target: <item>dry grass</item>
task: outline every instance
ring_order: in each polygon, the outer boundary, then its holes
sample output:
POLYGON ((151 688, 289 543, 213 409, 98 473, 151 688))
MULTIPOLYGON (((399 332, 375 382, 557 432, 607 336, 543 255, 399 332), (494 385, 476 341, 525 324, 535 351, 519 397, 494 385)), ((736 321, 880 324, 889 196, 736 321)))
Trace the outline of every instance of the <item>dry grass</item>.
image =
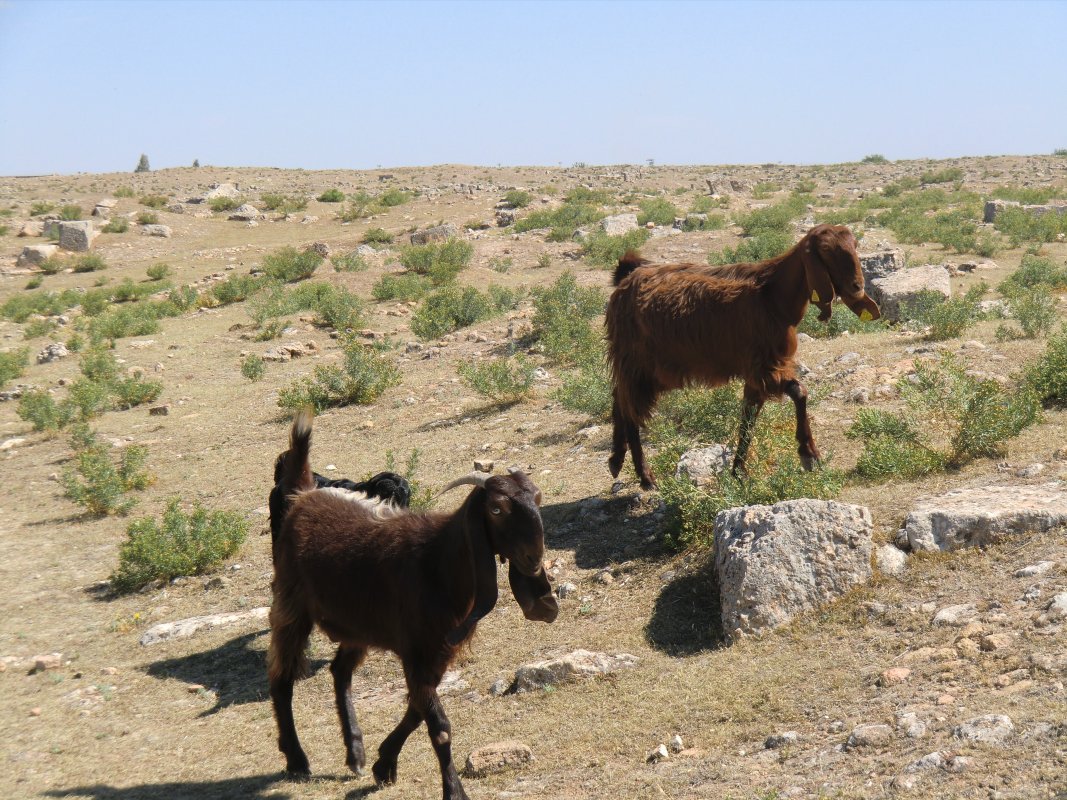
MULTIPOLYGON (((557 370, 522 404, 495 411, 457 379, 456 366, 474 356, 503 356, 509 325, 520 335, 531 314, 529 305, 476 326, 487 342, 456 334, 437 358, 396 350, 404 381, 370 406, 331 410, 316 421, 314 463, 356 478, 383 469, 386 452, 420 448, 421 478, 434 487, 467 470, 476 456, 525 467, 546 492, 546 539, 560 579, 580 585, 553 626, 527 624, 507 592, 456 667, 478 697, 448 696, 457 760, 476 746, 511 737, 529 743, 538 760, 521 772, 465 782, 471 797, 592 798, 765 798, 796 789, 799 797, 883 797, 905 764, 932 751, 953 749, 951 726, 982 713, 1008 713, 1023 734, 1040 722, 1063 721, 1063 675, 1031 669, 1030 684, 998 690, 991 681, 1035 653, 1063 653, 1063 642, 1028 625, 1032 608, 1015 605, 1031 581, 1010 577, 1017 567, 1047 558, 1061 564, 1043 583, 1064 592, 1067 545, 1061 532, 1013 542, 987 552, 916 560, 905 580, 878 580, 827 611, 758 641, 723 647, 717 633, 717 609, 708 553, 669 553, 661 547, 653 497, 609 492, 607 427, 587 439, 575 435, 587 420, 547 404, 557 370), (579 648, 636 654, 639 667, 606 680, 524 696, 488 697, 488 686, 526 661, 579 648), (1021 632, 1012 653, 960 658, 953 649, 956 630, 931 627, 921 605, 1001 604, 1005 618, 988 626, 1021 632), (844 753, 835 749, 857 723, 894 721, 895 712, 914 705, 930 718, 931 733, 924 741, 897 737, 885 751, 844 753), (885 690, 874 685, 878 673, 925 646, 935 654, 914 663, 911 681, 885 690), (649 766, 644 755, 677 733, 697 752, 649 766), (781 730, 797 730, 801 743, 784 751, 762 750, 763 738, 781 730), (604 567, 616 573, 610 586, 592 580, 604 567), (885 604, 887 612, 871 616, 868 602, 885 604), (948 692, 955 703, 935 705, 948 692)), ((115 568, 124 522, 82 519, 53 479, 71 455, 65 438, 31 434, 10 403, 0 403, 0 432, 28 440, 1 454, 9 480, 0 483, 0 655, 16 658, 0 676, 5 797, 71 796, 109 800, 253 797, 327 798, 364 796, 372 782, 347 775, 326 664, 333 650, 322 636, 312 639, 316 675, 296 688, 296 722, 318 778, 300 784, 283 779, 265 683, 263 626, 253 623, 144 648, 137 639, 153 623, 269 604, 270 556, 265 511, 272 459, 284 446, 287 423, 276 403, 278 389, 320 364, 337 363, 341 351, 326 331, 293 318, 299 332, 282 340, 316 341, 316 355, 268 366, 262 382, 240 377, 241 352, 263 353, 271 344, 252 341, 246 310, 238 305, 165 320, 147 348, 120 339, 115 352, 128 366, 163 367, 165 418, 137 410, 105 413, 98 421, 100 436, 147 445, 154 484, 137 512, 159 514, 170 494, 249 514, 254 531, 216 589, 197 579, 114 599, 93 588, 115 568), (28 676, 28 657, 58 650, 71 662, 58 670, 28 676)), ((274 249, 320 241, 348 253, 371 227, 397 234, 415 225, 490 217, 500 193, 452 194, 424 198, 343 227, 325 203, 308 203, 317 223, 242 224, 159 212, 174 233, 170 240, 96 241, 112 281, 143 278, 145 267, 165 259, 180 286, 232 267, 242 274, 274 249)), ((820 399, 812 424, 821 447, 844 469, 854 464, 860 447, 843 436, 858 408, 846 400, 850 389, 902 368, 920 337, 891 333, 805 342, 798 357, 815 371, 806 383, 820 399), (835 358, 855 350, 867 368, 836 378, 835 358)), ((198 169, 116 176, 62 176, 0 183, 22 208, 39 199, 87 203, 126 183, 142 194, 188 195, 207 182, 234 180, 269 191, 316 196, 327 187, 377 190, 376 173, 198 169)), ((966 748, 976 764, 969 773, 921 777, 913 796, 988 797, 993 788, 1008 796, 1047 798, 1066 785, 1063 739, 1019 737, 1008 749, 966 748)), ((547 286, 576 265, 579 284, 607 289, 610 274, 573 261, 578 245, 492 230, 481 238, 460 283, 547 286), (489 269, 493 258, 514 260, 506 275, 489 269), (552 266, 536 266, 546 251, 552 266)), ((870 506, 879 538, 889 537, 915 499, 955 487, 1011 480, 988 459, 917 482, 846 486, 842 499, 870 506)), ((392 170, 396 186, 447 186, 458 182, 535 187, 586 182, 622 189, 610 170, 447 168, 392 170)), ((394 658, 375 654, 356 676, 356 709, 372 752, 404 708, 401 676, 394 658)), ((1067 444, 1066 412, 1048 412, 1044 423, 1010 442, 1006 460, 1017 466, 1045 462, 1044 483, 1065 470, 1051 453, 1067 444)), ((1041 350, 1041 341, 995 342, 995 321, 964 333, 987 350, 944 344, 977 368, 1004 376, 1041 350)), ((418 731, 401 757, 399 784, 374 794, 382 799, 439 797, 437 766, 423 731, 418 731)), ((707 252, 738 244, 736 228, 653 239, 644 248, 650 259, 703 261, 707 252)), ((822 192, 846 182, 867 185, 932 168, 929 163, 833 166, 814 176, 822 192)), ((969 183, 988 169, 990 187, 1026 179, 1027 159, 961 160, 969 183)), ((367 328, 408 343, 410 308, 393 303, 370 304, 367 328)), ((369 257, 368 271, 315 275, 369 298, 371 285, 391 267, 387 256, 369 257)), ((641 185, 653 189, 698 186, 706 169, 642 169, 641 185)), ((77 375, 77 358, 29 367, 22 380, 49 387, 77 375)), ((998 254, 998 269, 954 279, 954 290, 981 278, 994 286, 1020 262, 1021 249, 998 254)), ((810 169, 738 169, 742 179, 792 185, 810 169)), ((46 289, 91 287, 94 275, 50 275, 46 289)), ((914 262, 962 260, 925 245, 910 248, 914 262)), ((24 274, 0 277, 0 302, 23 289, 24 274)), ((22 243, 8 238, 0 256, 15 256, 22 243)), ((120 199, 115 214, 138 210, 134 199, 120 199)), ((0 322, 18 347, 21 326, 0 322)), ((1062 263, 1067 245, 1052 244, 1047 252, 1062 263)))

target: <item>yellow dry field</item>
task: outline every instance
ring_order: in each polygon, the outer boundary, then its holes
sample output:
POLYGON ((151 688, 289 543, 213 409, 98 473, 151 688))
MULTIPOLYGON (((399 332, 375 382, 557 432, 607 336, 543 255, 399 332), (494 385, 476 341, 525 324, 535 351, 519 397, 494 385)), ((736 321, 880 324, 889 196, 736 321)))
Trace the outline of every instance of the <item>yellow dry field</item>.
MULTIPOLYGON (((1040 605, 1020 599, 1035 582, 1046 600, 1067 588, 1067 541, 1062 530, 1017 539, 987 551, 911 559, 904 578, 877 578, 832 607, 758 640, 723 645, 710 552, 673 552, 663 545, 655 493, 641 493, 628 466, 625 486, 614 495, 606 465, 611 428, 565 410, 549 396, 560 380, 552 362, 529 400, 495 407, 463 384, 455 367, 472 356, 505 352, 509 333, 528 325, 533 303, 448 337, 442 349, 408 349, 410 306, 370 300, 372 283, 399 266, 375 255, 365 273, 334 272, 326 262, 314 278, 345 286, 368 300, 368 329, 392 338, 404 381, 371 405, 330 410, 315 420, 314 468, 358 479, 420 450, 419 478, 432 488, 470 470, 476 457, 524 468, 544 490, 546 542, 555 580, 577 584, 553 626, 526 622, 502 581, 501 600, 454 667, 465 684, 445 695, 458 767, 475 747, 513 738, 530 745, 536 760, 519 770, 463 782, 471 798, 751 798, 882 797, 1053 798, 1067 792, 1067 641, 1062 626, 1037 627, 1032 620, 1040 605), (527 694, 492 696, 488 687, 521 664, 579 649, 636 655, 637 666, 604 679, 527 694), (957 640, 961 629, 932 626, 933 608, 974 602, 983 613, 983 633, 1009 633, 1011 646, 987 652, 957 640), (963 744, 951 735, 956 724, 987 714, 1010 715, 1017 732, 1005 747, 963 744), (906 765, 933 751, 965 754, 971 766, 956 774, 936 769, 901 779, 906 765), (895 732, 885 746, 846 750, 851 729, 866 723, 887 723, 895 732), (909 711, 927 723, 926 736, 913 739, 898 730, 898 715, 909 711), (656 764, 647 754, 678 734, 686 750, 656 764), (1044 559, 1057 562, 1040 580, 1014 577, 1015 570, 1044 559), (913 670, 906 682, 882 688, 877 677, 895 665, 913 670), (795 744, 766 750, 764 739, 787 730, 799 734, 795 744)), ((265 680, 266 621, 258 618, 147 647, 138 639, 156 623, 269 606, 271 569, 266 507, 274 457, 287 445, 288 417, 276 404, 280 387, 341 356, 337 341, 298 314, 281 342, 315 342, 315 354, 268 365, 264 380, 250 383, 239 372, 242 353, 261 353, 278 342, 256 342, 245 303, 163 319, 160 333, 117 341, 115 355, 163 382, 168 416, 150 416, 146 407, 106 413, 93 422, 105 441, 146 445, 153 482, 129 518, 84 516, 56 482, 72 455, 68 436, 33 433, 11 400, 0 405, 0 758, 0 797, 186 800, 214 798, 359 798, 374 792, 373 781, 347 773, 327 665, 333 648, 319 633, 312 640, 314 675, 296 688, 297 726, 316 777, 299 783, 284 777, 265 680), (170 496, 248 515, 250 538, 219 572, 115 597, 105 590, 130 518, 159 514, 170 496), (35 655, 62 653, 61 667, 31 674, 35 655)), ((821 204, 836 206, 897 178, 947 166, 962 166, 967 188, 980 192, 1002 185, 1067 184, 1064 158, 1002 158, 825 167, 477 168, 452 166, 365 172, 203 168, 124 174, 0 178, 0 207, 14 209, 0 243, 0 303, 21 292, 32 274, 13 265, 23 245, 45 240, 15 238, 34 201, 92 205, 128 185, 135 197, 119 199, 112 217, 143 210, 137 197, 162 193, 172 202, 201 194, 214 182, 236 182, 251 202, 267 191, 316 197, 324 190, 422 189, 421 196, 373 218, 342 225, 336 205, 312 201, 290 221, 265 220, 253 227, 215 215, 157 212, 172 238, 102 233, 93 246, 109 265, 104 272, 45 276, 43 288, 91 287, 98 278, 144 280, 146 267, 165 261, 176 286, 247 271, 280 246, 326 243, 334 253, 351 251, 371 226, 395 233, 451 221, 474 246, 474 258, 458 280, 470 285, 547 286, 566 270, 607 293, 611 273, 580 260, 577 244, 493 227, 469 234, 463 224, 488 219, 507 188, 529 187, 537 208, 580 184, 615 190, 662 189, 683 211, 702 192, 708 174, 791 185, 812 178, 821 204)), ((843 436, 858 411, 848 392, 882 374, 907 373, 919 335, 892 332, 804 341, 797 357, 814 370, 806 385, 820 400, 812 419, 817 441, 841 469, 854 465, 861 445, 843 436), (861 354, 861 369, 845 375, 834 360, 849 351, 861 354)), ((870 507, 879 542, 889 540, 915 500, 961 486, 1059 481, 1067 470, 1053 455, 1067 444, 1064 412, 1047 411, 1042 422, 1008 443, 1004 466, 987 459, 924 481, 848 482, 840 499, 870 507), (1014 469, 1036 462, 1046 469, 1033 480, 1014 477, 1014 469)), ((356 707, 370 755, 404 711, 403 677, 393 656, 375 653, 355 676, 356 707)), ((997 342, 994 322, 983 322, 942 345, 975 369, 1007 377, 1043 350, 1042 341, 997 342)), ((383 800, 440 797, 438 768, 423 727, 401 754, 398 783, 374 793, 383 800)), ((738 228, 652 238, 642 252, 652 260, 705 260, 708 252, 740 241, 738 228)), ((31 366, 18 382, 56 389, 78 375, 78 356, 36 365, 44 337, 29 341, 31 366)), ((994 286, 1020 264, 1022 249, 997 253, 995 268, 952 278, 954 292, 980 279, 994 286)), ((913 263, 969 260, 926 245, 906 247, 913 263)), ((23 346, 23 325, 2 321, 0 351, 23 346)), ((861 249, 894 239, 887 230, 869 230, 861 249)), ((743 194, 731 198, 728 212, 743 211, 755 201, 743 194)), ((1044 251, 1063 264, 1067 245, 1053 243, 1044 251)), ((459 504, 456 492, 436 502, 444 510, 459 504)))

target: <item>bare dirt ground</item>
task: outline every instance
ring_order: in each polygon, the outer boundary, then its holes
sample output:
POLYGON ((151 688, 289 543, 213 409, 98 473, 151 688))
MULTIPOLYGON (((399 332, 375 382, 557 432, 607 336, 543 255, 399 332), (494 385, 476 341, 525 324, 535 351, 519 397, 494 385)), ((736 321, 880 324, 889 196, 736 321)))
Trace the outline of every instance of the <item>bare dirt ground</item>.
MULTIPOLYGON (((606 466, 609 427, 578 435, 591 421, 553 402, 554 366, 529 401, 495 408, 458 381, 456 365, 476 353, 494 352, 531 313, 528 301, 519 310, 449 336, 440 356, 396 350, 404 381, 372 405, 331 410, 316 419, 313 464, 358 479, 419 448, 421 479, 434 488, 469 470, 475 457, 521 466, 544 488, 547 555, 557 580, 579 585, 553 626, 528 624, 507 592, 455 667, 468 685, 445 696, 458 763, 475 747, 508 738, 527 742, 536 760, 521 770, 464 782, 472 798, 656 798, 882 797, 1053 798, 1067 793, 1067 645, 1062 626, 1036 626, 1028 589, 1047 599, 1067 588, 1067 542, 1061 529, 987 550, 913 559, 903 578, 879 578, 830 608, 762 638, 725 647, 719 632, 710 552, 673 552, 663 547, 654 495, 641 494, 632 478, 614 495, 606 466), (602 680, 522 695, 490 696, 488 687, 520 664, 580 648, 637 655, 638 666, 602 680), (966 744, 951 736, 955 725, 985 714, 1008 714, 1017 728, 1006 747, 966 744), (980 630, 931 625, 935 610, 958 603, 976 603, 980 630), (967 768, 904 774, 907 765, 935 750, 971 759, 967 768), (846 749, 849 732, 864 723, 886 723, 894 734, 882 745, 846 749), (660 763, 645 763, 648 753, 677 734, 687 749, 660 763), (1016 570, 1045 559, 1058 565, 1040 578, 1013 577, 1016 570), (907 681, 883 688, 878 676, 895 665, 912 668, 907 681), (972 646, 982 635, 1002 632, 1010 644, 988 651, 972 646), (900 717, 911 712, 927 726, 923 736, 908 736, 900 717), (795 730, 796 742, 767 750, 766 737, 795 730), (593 580, 605 568, 615 580, 593 580)), ((71 457, 68 436, 35 433, 15 415, 15 401, 0 403, 0 439, 25 439, 0 451, 0 753, 0 796, 96 798, 359 798, 373 791, 373 781, 346 773, 327 664, 333 648, 317 633, 312 642, 315 675, 297 686, 296 721, 316 778, 294 783, 283 776, 265 680, 266 621, 254 621, 144 648, 138 638, 154 623, 270 605, 271 562, 265 510, 273 459, 286 444, 288 420, 276 403, 279 388, 340 355, 328 332, 292 317, 298 331, 282 341, 315 341, 320 349, 308 358, 268 364, 265 380, 252 384, 239 373, 240 355, 273 345, 248 340, 249 311, 241 303, 163 320, 161 333, 117 341, 116 355, 162 379, 169 416, 150 416, 145 408, 107 413, 93 422, 104 438, 147 445, 154 482, 132 515, 158 514, 171 495, 248 514, 254 531, 215 581, 199 576, 115 598, 99 589, 116 565, 128 518, 86 518, 54 479, 71 457), (34 655, 62 652, 62 667, 31 674, 34 655)), ((316 196, 325 189, 421 188, 420 196, 373 218, 342 225, 335 205, 313 201, 291 221, 266 220, 255 227, 213 216, 157 212, 173 237, 153 239, 138 232, 100 236, 92 248, 108 262, 104 273, 48 275, 44 288, 91 287, 97 278, 143 280, 146 266, 166 261, 178 286, 227 269, 244 273, 277 247, 321 242, 347 253, 372 226, 398 234, 441 221, 489 220, 507 188, 528 187, 538 207, 580 184, 619 190, 661 190, 684 211, 713 172, 749 182, 814 180, 821 204, 837 206, 902 176, 953 165, 963 168, 966 188, 980 192, 1002 185, 1067 185, 1067 160, 1051 157, 1000 157, 869 165, 729 167, 507 168, 439 167, 366 172, 204 168, 124 174, 0 178, 0 208, 12 207, 11 232, 0 239, 0 302, 22 291, 31 274, 13 266, 23 244, 45 241, 14 236, 35 200, 91 205, 127 185, 135 196, 119 200, 113 216, 144 210, 136 198, 152 192, 182 201, 222 181, 237 183, 252 202, 265 192, 316 196)), ((916 335, 890 332, 803 342, 798 358, 813 369, 808 388, 823 397, 812 419, 816 438, 841 469, 854 465, 860 446, 843 435, 857 411, 845 398, 865 373, 837 376, 833 359, 856 350, 869 374, 899 370, 916 335)), ((494 228, 462 234, 476 250, 461 283, 545 287, 566 270, 607 292, 611 274, 579 260, 577 244, 494 228), (490 268, 492 259, 512 259, 506 274, 490 268)), ((880 540, 890 538, 915 500, 955 487, 1024 481, 988 459, 923 481, 847 484, 840 499, 870 507, 880 540)), ((397 721, 404 706, 402 675, 393 656, 377 654, 355 675, 356 708, 371 752, 397 721)), ((1008 375, 1043 348, 1041 341, 997 342, 992 322, 984 322, 944 346, 987 372, 1008 375)), ((368 327, 403 344, 414 340, 404 305, 369 301, 372 283, 395 266, 384 255, 361 273, 334 273, 327 262, 315 277, 346 286, 369 300, 368 327)), ((1007 444, 1010 465, 1045 464, 1039 484, 1067 477, 1067 464, 1052 455, 1067 444, 1064 412, 1047 411, 1043 422, 1007 444)), ((420 731, 403 752, 398 783, 374 793, 383 800, 441 795, 434 753, 420 731)), ((652 260, 705 260, 707 252, 738 243, 737 228, 652 238, 642 252, 652 260)), ((30 340, 31 366, 18 382, 53 388, 79 374, 77 356, 38 366, 31 361, 48 339, 30 340)), ((953 278, 954 292, 982 278, 993 286, 1019 264, 1022 249, 998 252, 994 269, 953 278)), ((933 245, 906 246, 914 263, 968 260, 933 245)), ((0 350, 22 346, 23 326, 0 321, 0 350)), ((860 249, 894 240, 890 232, 873 228, 860 249)), ((757 202, 744 192, 730 198, 730 213, 757 202)), ((1053 243, 1045 251, 1063 264, 1067 245, 1053 243)))

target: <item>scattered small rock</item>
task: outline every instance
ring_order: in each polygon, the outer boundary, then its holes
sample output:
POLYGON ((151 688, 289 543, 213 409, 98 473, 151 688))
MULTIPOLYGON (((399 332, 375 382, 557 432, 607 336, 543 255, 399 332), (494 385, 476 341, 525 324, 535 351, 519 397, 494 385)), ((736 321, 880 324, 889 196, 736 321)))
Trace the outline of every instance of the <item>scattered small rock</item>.
POLYGON ((893 733, 891 726, 883 724, 865 724, 857 727, 852 731, 846 743, 846 749, 854 749, 864 747, 883 747, 889 744, 892 739, 893 733))
POLYGON ((1052 561, 1041 561, 1036 564, 1025 567, 1018 570, 1014 573, 1014 577, 1020 578, 1024 577, 1028 578, 1032 577, 1036 577, 1044 574, 1056 566, 1056 562, 1052 561))
POLYGON ((765 749, 779 749, 783 747, 797 744, 799 740, 799 734, 793 730, 780 733, 772 734, 765 739, 764 744, 765 749))
POLYGON ((43 672, 49 670, 59 669, 63 664, 63 654, 58 652, 38 655, 33 657, 33 666, 30 672, 32 674, 43 672))
POLYGON ((912 673, 912 669, 905 667, 894 667, 885 670, 879 675, 878 684, 883 688, 897 685, 906 682, 912 673))
POLYGON ((957 627, 962 626, 971 621, 976 617, 978 612, 974 604, 967 603, 948 606, 943 608, 937 612, 933 619, 933 624, 936 625, 957 627))
POLYGON ((956 738, 971 742, 989 744, 1001 746, 1006 745, 1013 736, 1015 731, 1015 727, 1011 719, 1005 715, 992 714, 975 718, 955 727, 952 734, 956 738))
POLYGON ((664 744, 660 744, 646 756, 646 763, 657 763, 668 759, 670 755, 667 748, 664 744))
POLYGON ((588 651, 580 649, 558 658, 529 663, 518 668, 515 677, 515 685, 518 692, 534 691, 549 686, 556 686, 575 682, 579 680, 611 674, 621 669, 633 668, 639 661, 634 655, 623 653, 613 655, 588 651))
POLYGON ((522 742, 512 740, 490 744, 479 748, 471 752, 467 757, 464 769, 464 776, 476 778, 519 767, 530 762, 533 758, 531 748, 522 742))

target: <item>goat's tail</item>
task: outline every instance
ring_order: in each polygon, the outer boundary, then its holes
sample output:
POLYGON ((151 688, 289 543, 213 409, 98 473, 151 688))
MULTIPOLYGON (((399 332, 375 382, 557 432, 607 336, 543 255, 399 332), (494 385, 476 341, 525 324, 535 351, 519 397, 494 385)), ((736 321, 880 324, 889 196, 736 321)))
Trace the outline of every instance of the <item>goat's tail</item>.
POLYGON ((286 495, 299 491, 305 491, 316 488, 310 464, 310 451, 313 414, 306 409, 299 412, 294 420, 290 435, 290 448, 284 455, 284 462, 279 483, 286 495))
POLYGON ((627 250, 620 259, 614 273, 613 281, 613 285, 618 286, 622 280, 636 269, 648 263, 646 259, 642 258, 638 252, 634 250, 627 250))

